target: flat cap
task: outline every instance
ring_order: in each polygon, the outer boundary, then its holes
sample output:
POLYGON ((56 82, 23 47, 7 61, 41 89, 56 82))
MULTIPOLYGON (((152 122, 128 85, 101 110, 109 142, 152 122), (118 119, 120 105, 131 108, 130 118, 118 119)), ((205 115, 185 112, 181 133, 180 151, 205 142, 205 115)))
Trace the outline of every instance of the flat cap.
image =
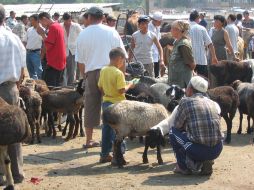
POLYGON ((203 78, 199 76, 195 76, 191 78, 190 83, 193 88, 200 92, 205 93, 207 92, 208 86, 208 82, 203 78))
POLYGON ((98 7, 94 7, 96 6, 89 8, 87 11, 88 14, 93 15, 99 15, 103 16, 104 13, 102 9, 98 7))
POLYGON ((138 19, 138 23, 143 22, 149 22, 150 20, 150 18, 146 15, 141 15, 138 19))

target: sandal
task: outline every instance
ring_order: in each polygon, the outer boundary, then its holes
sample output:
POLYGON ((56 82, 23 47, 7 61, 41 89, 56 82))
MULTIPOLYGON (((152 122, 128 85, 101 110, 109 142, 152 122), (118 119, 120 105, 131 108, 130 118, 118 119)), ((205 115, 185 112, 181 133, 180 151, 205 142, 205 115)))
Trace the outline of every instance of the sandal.
POLYGON ((179 164, 177 164, 174 169, 173 172, 176 174, 189 175, 191 174, 191 171, 187 169, 186 170, 182 170, 178 165, 179 164))
POLYGON ((100 147, 100 143, 98 142, 92 141, 91 140, 89 144, 84 144, 83 147, 85 149, 97 147, 100 147))

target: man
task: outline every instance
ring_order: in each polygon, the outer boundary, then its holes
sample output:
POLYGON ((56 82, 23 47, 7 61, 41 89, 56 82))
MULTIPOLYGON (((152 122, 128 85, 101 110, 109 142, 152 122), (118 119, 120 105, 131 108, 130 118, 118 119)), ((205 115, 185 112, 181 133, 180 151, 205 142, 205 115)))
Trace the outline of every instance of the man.
MULTIPOLYGON (((160 28, 162 21, 162 16, 163 16, 161 12, 155 12, 152 17, 152 21, 148 24, 148 30, 152 32, 156 35, 157 39, 160 40, 161 38, 160 28)), ((153 43, 152 47, 152 51, 154 67, 154 72, 155 78, 159 77, 160 66, 159 61, 160 60, 159 53, 158 49, 154 43, 153 43)))
POLYGON ((242 26, 245 28, 254 28, 254 20, 249 17, 249 13, 247 10, 243 12, 243 14, 244 18, 242 22, 242 26))
MULTIPOLYGON (((20 39, 16 35, 11 32, 6 30, 3 26, 4 21, 5 17, 5 11, 4 7, 0 3, 0 69, 0 97, 10 104, 14 105, 18 105, 19 97, 19 92, 17 86, 21 85, 24 75, 24 69, 26 65, 26 59, 25 61, 26 51, 20 39)), ((13 178, 15 183, 20 183, 24 180, 23 167, 23 163, 22 148, 21 143, 16 143, 8 146, 8 153, 10 157, 11 161, 11 169, 13 178)), ((3 175, 2 170, 0 175, 3 175)))
POLYGON ((107 25, 110 27, 115 28, 116 27, 116 23, 117 21, 116 17, 110 15, 108 16, 107 17, 107 25))
POLYGON ((46 50, 47 67, 45 73, 45 80, 48 86, 60 86, 61 82, 61 78, 66 65, 66 52, 64 40, 64 33, 63 29, 58 22, 53 22, 55 21, 51 20, 50 16, 47 12, 43 12, 39 14, 39 21, 43 27, 47 29, 49 31, 48 32, 47 36, 43 28, 39 26, 37 28, 37 32, 42 36, 46 50))
POLYGON ((170 139, 177 161, 174 173, 189 174, 193 171, 198 173, 201 168, 200 174, 205 175, 211 175, 213 171, 212 166, 214 162, 213 160, 219 156, 223 147, 223 141, 222 143, 223 136, 220 130, 220 108, 218 104, 207 97, 206 93, 208 86, 208 82, 200 76, 195 76, 190 81, 186 91, 186 96, 188 97, 182 99, 179 104, 173 125, 170 131, 170 139))
POLYGON ((102 25, 103 15, 103 9, 96 7, 91 7, 87 12, 90 25, 81 32, 77 40, 77 45, 75 59, 78 63, 81 75, 83 75, 85 80, 85 92, 84 96, 85 102, 85 122, 86 140, 86 144, 82 147, 87 148, 91 148, 96 146, 100 146, 98 142, 93 141, 92 137, 93 133, 93 128, 100 124, 100 117, 102 96, 97 85, 101 68, 109 64, 109 54, 110 50, 117 47, 121 47, 125 51, 123 43, 117 31, 103 24, 102 25))
POLYGON ((55 12, 53 16, 53 21, 56 22, 60 23, 60 19, 58 18, 60 18, 60 14, 57 12, 55 12))
POLYGON ((77 38, 82 29, 80 25, 76 23, 72 22, 72 18, 70 14, 68 13, 64 13, 63 16, 63 21, 64 21, 61 25, 64 31, 64 38, 66 50, 66 67, 64 71, 63 81, 63 85, 73 85, 74 82, 76 78, 76 74, 77 64, 75 61, 75 57, 76 45, 77 38))
POLYGON ((242 14, 240 13, 236 15, 236 22, 235 23, 239 30, 239 34, 242 38, 242 26, 243 28, 242 23, 242 14))
POLYGON ((229 14, 228 18, 227 19, 227 26, 225 28, 227 31, 229 35, 230 42, 231 42, 234 53, 234 55, 230 54, 228 55, 228 59, 231 60, 233 60, 234 59, 237 52, 238 52, 238 48, 237 41, 238 43, 239 30, 235 24, 236 18, 236 16, 232 14, 229 14))
POLYGON ((25 41, 26 31, 26 27, 28 23, 28 19, 27 15, 22 15, 21 17, 21 21, 13 28, 12 32, 16 34, 21 40, 23 43, 24 45, 25 41))
POLYGON ((215 52, 214 47, 212 43, 212 41, 206 29, 202 26, 198 24, 199 22, 199 13, 195 10, 193 11, 192 11, 189 18, 190 22, 190 35, 192 46, 193 51, 193 55, 196 65, 195 71, 199 74, 208 77, 207 59, 206 52, 206 47, 208 47, 210 51, 211 59, 211 63, 214 64, 218 63, 215 52))
MULTIPOLYGON (((154 70, 152 52, 152 46, 154 43, 159 52, 160 59, 159 62, 161 68, 165 70, 165 67, 163 57, 163 50, 158 40, 158 39, 154 33, 148 30, 149 17, 145 15, 139 17, 138 22, 139 30, 135 32, 132 36, 131 43, 131 47, 134 51, 134 54, 138 62, 141 62, 144 66, 145 70, 148 72, 149 76, 154 77, 154 70)), ((131 61, 133 56, 132 51, 130 51, 129 54, 129 61, 131 61)))
POLYGON ((18 23, 16 19, 16 13, 14 11, 10 11, 10 16, 6 21, 7 26, 12 30, 18 23))
POLYGON ((199 25, 200 25, 206 28, 207 27, 207 23, 205 19, 206 14, 207 13, 203 12, 201 13, 200 14, 200 20, 199 25))

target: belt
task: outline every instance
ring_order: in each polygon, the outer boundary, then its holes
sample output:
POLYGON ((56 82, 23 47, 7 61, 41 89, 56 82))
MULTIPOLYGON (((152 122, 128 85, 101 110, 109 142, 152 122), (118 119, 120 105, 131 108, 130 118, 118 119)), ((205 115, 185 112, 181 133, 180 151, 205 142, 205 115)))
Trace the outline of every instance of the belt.
POLYGON ((27 49, 27 52, 36 52, 41 50, 42 49, 37 49, 31 50, 33 49, 27 49))

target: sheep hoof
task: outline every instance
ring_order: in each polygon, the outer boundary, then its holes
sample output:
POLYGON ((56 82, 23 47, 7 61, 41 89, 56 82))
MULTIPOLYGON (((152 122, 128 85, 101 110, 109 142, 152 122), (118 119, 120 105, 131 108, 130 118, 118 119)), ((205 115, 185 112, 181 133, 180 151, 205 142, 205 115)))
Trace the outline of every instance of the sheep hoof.
POLYGON ((57 127, 60 132, 62 131, 62 127, 63 126, 59 125, 57 127))
POLYGON ((143 157, 143 163, 145 164, 149 163, 148 159, 144 159, 143 157))
POLYGON ((36 141, 39 143, 39 145, 42 141, 40 139, 36 141))
POLYGON ((64 141, 66 142, 70 140, 72 138, 69 136, 65 138, 64 141))
POLYGON ((3 189, 6 190, 14 190, 14 186, 12 185, 10 185, 5 188, 3 189))
POLYGON ((80 136, 82 137, 86 137, 85 136, 84 132, 80 132, 80 136))
POLYGON ((158 164, 160 165, 163 165, 163 160, 158 160, 158 164))
POLYGON ((238 129, 237 134, 241 134, 242 132, 243 131, 239 130, 238 129))
POLYGON ((73 135, 73 139, 77 137, 78 133, 74 133, 73 135))
POLYGON ((247 132, 247 134, 251 134, 252 130, 251 132, 251 129, 248 129, 247 132))
POLYGON ((31 145, 34 144, 34 140, 32 140, 28 143, 31 145))
POLYGON ((53 139, 57 138, 56 137, 56 131, 53 131, 53 139))
POLYGON ((230 144, 231 140, 231 138, 226 138, 225 141, 227 144, 230 144))
POLYGON ((48 131, 47 134, 48 137, 52 136, 52 131, 48 131))

